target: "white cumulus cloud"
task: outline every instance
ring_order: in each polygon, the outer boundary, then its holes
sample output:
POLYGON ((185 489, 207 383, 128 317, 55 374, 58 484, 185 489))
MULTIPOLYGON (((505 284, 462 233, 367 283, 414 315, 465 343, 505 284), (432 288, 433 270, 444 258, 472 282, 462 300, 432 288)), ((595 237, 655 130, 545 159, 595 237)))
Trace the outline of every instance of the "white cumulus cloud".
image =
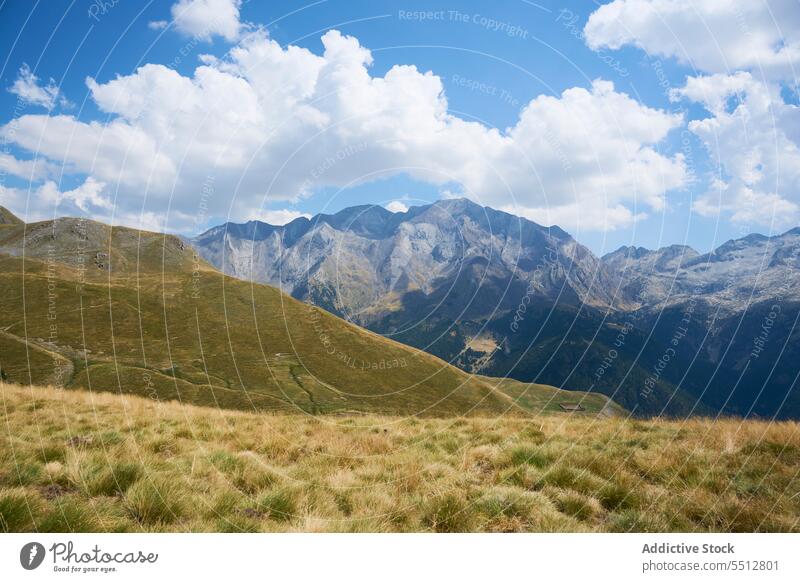
POLYGON ((395 200, 390 202, 385 206, 388 211, 395 213, 404 213, 408 211, 408 206, 399 200, 395 200))
POLYGON ((41 158, 29 160, 20 160, 10 154, 0 152, 0 173, 6 174, 33 181, 39 181, 45 179, 58 170, 57 166, 41 158))
POLYGON ((103 213, 103 211, 109 211, 114 207, 105 193, 106 185, 89 176, 85 181, 74 189, 62 191, 56 182, 48 179, 40 185, 30 189, 12 188, 0 186, 0 198, 12 201, 18 204, 28 196, 43 204, 35 204, 29 207, 28 218, 33 220, 51 218, 54 210, 69 213, 79 211, 83 213, 103 213))
POLYGON ((241 0, 180 0, 171 7, 171 13, 176 29, 183 34, 207 41, 216 36, 221 36, 231 43, 238 39, 242 26, 240 19, 241 0))
POLYGON ((618 49, 626 45, 637 46, 652 56, 674 58, 701 73, 687 78, 685 86, 670 92, 674 100, 684 99, 702 104, 710 115, 689 121, 688 127, 704 144, 710 155, 713 168, 709 175, 709 187, 694 200, 693 209, 703 216, 723 216, 737 223, 780 228, 797 224, 800 218, 800 108, 785 101, 782 91, 784 85, 796 87, 800 49, 800 11, 796 0, 761 0, 749 2, 718 2, 714 0, 614 0, 592 12, 584 29, 587 44, 594 49, 618 49))
POLYGON ((90 95, 107 120, 86 122, 67 115, 26 115, 0 129, 0 135, 24 149, 62 165, 68 173, 85 174, 120 191, 118 216, 144 208, 157 214, 169 206, 173 228, 190 228, 201 207, 210 214, 244 219, 267 201, 299 199, 326 187, 342 188, 403 173, 443 188, 453 187, 479 202, 498 207, 512 207, 536 217, 553 216, 563 227, 599 230, 626 226, 648 212, 663 209, 665 192, 683 186, 687 175, 682 155, 660 152, 660 145, 670 131, 682 124, 682 117, 644 105, 604 80, 531 99, 511 128, 494 128, 450 114, 442 78, 411 65, 394 65, 382 77, 370 74, 371 53, 355 39, 332 30, 323 35, 321 56, 298 46, 283 47, 260 31, 245 34, 224 58, 207 57, 190 77, 158 64, 146 64, 133 73, 106 81, 87 79, 90 95))
POLYGON ((273 225, 279 226, 287 224, 300 217, 311 218, 310 214, 288 209, 265 209, 254 213, 247 218, 250 220, 258 220, 273 225))
POLYGON ((25 115, 0 129, 0 135, 27 150, 50 159, 54 163, 62 163, 66 171, 89 174, 109 183, 120 183, 134 188, 149 187, 155 192, 167 192, 176 171, 174 161, 160 152, 153 135, 149 134, 139 127, 120 120, 114 120, 108 123, 92 122, 86 123, 66 115, 47 116, 43 115, 25 115))
POLYGON ((584 30, 586 42, 593 49, 618 49, 626 45, 637 46, 651 55, 674 58, 699 70, 714 73, 726 73, 744 69, 762 72, 768 78, 796 81, 798 71, 796 65, 800 56, 800 11, 796 0, 753 0, 741 2, 721 2, 717 0, 614 0, 591 13, 584 30))
POLYGON ((800 220, 800 119, 800 108, 784 102, 778 88, 759 82, 748 72, 739 72, 733 75, 720 74, 689 78, 684 88, 672 92, 673 99, 686 98, 703 104, 712 116, 689 122, 689 129, 701 139, 720 168, 708 191, 695 200, 694 209, 702 215, 717 216, 722 212, 730 215, 735 222, 773 226, 780 228, 796 225, 800 220))
MULTIPOLYGON (((17 78, 8 90, 13 94, 17 95, 21 100, 29 104, 44 107, 51 110, 59 101, 59 91, 53 79, 50 79, 47 85, 40 84, 39 78, 35 76, 27 64, 23 64, 19 71, 17 78)), ((68 104, 67 100, 61 100, 62 104, 68 104)))

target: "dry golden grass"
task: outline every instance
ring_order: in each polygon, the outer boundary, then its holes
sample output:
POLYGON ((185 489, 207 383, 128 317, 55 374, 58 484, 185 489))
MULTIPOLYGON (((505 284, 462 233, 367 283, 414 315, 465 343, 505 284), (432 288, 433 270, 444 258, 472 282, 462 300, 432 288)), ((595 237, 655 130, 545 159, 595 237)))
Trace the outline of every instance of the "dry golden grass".
POLYGON ((244 413, 153 402, 139 397, 3 385, 0 391, 3 445, 0 449, 0 531, 722 531, 800 531, 800 434, 798 423, 727 420, 645 421, 555 414, 529 418, 422 419, 372 416, 312 416, 244 413))

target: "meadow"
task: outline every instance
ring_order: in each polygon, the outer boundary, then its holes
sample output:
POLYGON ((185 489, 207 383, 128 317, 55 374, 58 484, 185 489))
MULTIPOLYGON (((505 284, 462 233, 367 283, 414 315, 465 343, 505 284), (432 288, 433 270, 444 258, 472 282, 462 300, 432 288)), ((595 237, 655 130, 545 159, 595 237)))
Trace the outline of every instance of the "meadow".
POLYGON ((800 532, 800 434, 797 423, 734 419, 640 420, 617 416, 555 412, 529 416, 426 418, 364 414, 319 415, 245 412, 192 406, 135 396, 3 383, 0 392, 3 423, 0 451, 0 530, 54 532, 218 531, 223 532, 664 532, 800 532))

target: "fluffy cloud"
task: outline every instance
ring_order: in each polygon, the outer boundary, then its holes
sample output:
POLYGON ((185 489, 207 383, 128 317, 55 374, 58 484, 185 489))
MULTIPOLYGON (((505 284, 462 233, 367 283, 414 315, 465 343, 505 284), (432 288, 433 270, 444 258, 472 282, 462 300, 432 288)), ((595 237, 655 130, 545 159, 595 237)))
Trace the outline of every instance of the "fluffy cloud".
POLYGON ((311 218, 311 215, 288 209, 280 209, 276 210, 264 210, 254 213, 248 217, 251 220, 258 220, 273 225, 285 225, 300 217, 311 218))
POLYGON ((609 81, 595 81, 590 90, 575 88, 564 91, 559 97, 539 96, 523 110, 518 124, 509 130, 506 147, 494 153, 493 165, 508 190, 504 193, 500 183, 484 182, 476 191, 493 193, 490 200, 547 223, 575 229, 605 230, 629 225, 644 214, 645 209, 661 210, 664 206, 663 193, 684 185, 687 176, 683 158, 680 154, 668 158, 653 147, 664 139, 668 132, 682 124, 682 117, 646 107, 622 93, 617 92, 609 81))
POLYGON ((720 169, 707 192, 696 200, 694 207, 699 214, 716 217, 721 212, 729 213, 735 222, 768 225, 782 228, 797 224, 800 220, 800 150, 797 145, 800 138, 800 108, 784 102, 777 87, 769 86, 755 80, 750 73, 740 72, 734 75, 719 74, 688 79, 686 86, 672 93, 673 98, 685 98, 702 103, 712 117, 689 122, 689 129, 702 140, 720 169))
POLYGON ((41 181, 57 171, 57 166, 42 159, 38 158, 31 160, 20 160, 9 154, 0 152, 0 175, 10 175, 35 182, 41 181))
POLYGON ((95 209, 102 209, 111 210, 113 207, 110 201, 104 194, 106 188, 106 184, 98 181, 89 176, 79 187, 61 194, 61 199, 73 202, 79 209, 85 212, 90 212, 95 209))
POLYGON ((652 55, 674 58, 707 74, 688 78, 685 87, 671 92, 672 99, 685 99, 702 104, 711 116, 690 121, 688 127, 705 145, 715 166, 710 176, 708 189, 695 200, 693 210, 704 216, 728 216, 736 223, 781 228, 796 224, 800 218, 800 108, 785 102, 781 93, 781 83, 797 84, 795 65, 800 59, 800 11, 795 0, 766 0, 757 2, 721 3, 711 0, 615 0, 595 11, 590 17, 584 30, 587 44, 594 49, 606 48, 617 49, 627 45, 637 46, 652 55))
MULTIPOLYGON (((26 103, 52 109, 59 101, 59 91, 53 79, 50 79, 47 85, 41 85, 38 78, 33 73, 27 64, 23 64, 19 71, 18 76, 12 86, 8 89, 10 93, 15 94, 26 103)), ((61 102, 64 106, 69 103, 62 98, 61 102)))
POLYGON ((135 188, 150 186, 153 192, 166 192, 176 173, 174 161, 161 153, 153 136, 134 125, 118 120, 103 124, 98 122, 84 123, 71 116, 25 115, 0 129, 0 135, 25 149, 64 165, 65 171, 89 174, 109 183, 118 183, 135 188))
POLYGON ((795 64, 800 56, 800 11, 795 0, 764 0, 744 2, 720 2, 716 0, 614 0, 592 13, 584 29, 587 44, 594 49, 606 48, 618 49, 626 45, 638 46, 649 54, 674 58, 699 70, 714 73, 726 73, 741 69, 748 69, 762 73, 769 78, 796 81, 795 64))
POLYGON ((18 202, 23 200, 29 195, 37 201, 45 203, 42 205, 34 205, 28 218, 33 220, 51 218, 55 209, 68 212, 93 213, 114 208, 104 191, 107 186, 89 176, 84 182, 72 190, 62 191, 54 181, 48 180, 37 187, 27 190, 0 186, 0 199, 18 202))
POLYGON ((602 200, 598 200, 550 207, 546 206, 530 208, 517 205, 507 205, 499 207, 499 209, 528 219, 543 225, 550 226, 555 225, 564 228, 573 233, 578 233, 584 231, 611 230, 629 226, 639 220, 646 218, 647 214, 643 212, 636 213, 629 208, 621 204, 611 207, 604 206, 602 200))
POLYGON ((627 225, 649 211, 662 209, 664 192, 682 186, 687 178, 682 157, 659 152, 659 144, 672 129, 683 123, 681 117, 645 106, 600 79, 587 88, 571 88, 558 95, 539 95, 524 108, 516 125, 502 130, 451 115, 441 78, 412 66, 396 65, 381 77, 370 75, 371 53, 355 39, 331 30, 322 37, 323 55, 295 46, 282 47, 259 31, 245 35, 222 59, 206 57, 190 78, 156 63, 143 66, 134 73, 107 81, 87 80, 93 100, 110 121, 84 122, 69 116, 28 115, 0 129, 0 134, 20 147, 63 165, 70 172, 89 175, 120 190, 118 215, 142 208, 158 213, 169 205, 172 228, 190 228, 201 207, 208 214, 247 218, 267 200, 295 200, 324 187, 345 187, 402 173, 444 187, 457 183, 466 196, 497 207, 512 207, 538 217, 554 216, 566 228, 606 229, 627 225))
MULTIPOLYGON (((165 231, 169 226, 163 213, 142 210, 119 208, 114 205, 110 198, 107 185, 88 176, 83 183, 70 190, 61 190, 56 182, 49 180, 26 189, 0 186, 0 205, 12 208, 27 222, 51 219, 60 216, 76 216, 80 215, 114 225, 122 225, 159 232, 165 231)), ((191 217, 178 212, 178 217, 186 223, 191 217)))
POLYGON ((185 35, 208 41, 215 36, 220 36, 231 42, 237 41, 242 27, 240 20, 240 14, 241 0, 180 0, 171 7, 172 18, 177 30, 185 35))
POLYGON ((394 213, 404 213, 408 211, 408 206, 404 203, 398 200, 389 202, 386 206, 386 209, 394 213))

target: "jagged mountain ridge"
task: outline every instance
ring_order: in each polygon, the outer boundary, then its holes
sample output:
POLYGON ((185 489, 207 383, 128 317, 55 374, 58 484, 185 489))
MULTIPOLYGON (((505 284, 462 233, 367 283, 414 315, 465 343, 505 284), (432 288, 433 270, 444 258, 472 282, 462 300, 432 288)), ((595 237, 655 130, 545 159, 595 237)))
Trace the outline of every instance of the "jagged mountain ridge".
POLYGON ((602 261, 620 276, 627 303, 646 308, 661 308, 682 303, 692 298, 715 304, 728 313, 739 311, 754 303, 785 295, 800 296, 800 228, 794 228, 782 234, 769 237, 759 234, 751 234, 742 238, 728 241, 709 253, 702 254, 688 246, 674 245, 655 250, 632 247, 623 247, 602 257, 602 261))
POLYGON ((299 219, 281 227, 256 222, 217 226, 192 241, 204 258, 234 276, 266 282, 387 336, 442 357, 465 370, 605 393, 640 415, 718 413, 800 416, 800 401, 793 390, 794 313, 798 308, 800 228, 772 237, 753 235, 728 242, 706 255, 680 244, 654 250, 626 246, 600 259, 558 227, 544 227, 527 220, 462 200, 445 200, 396 214, 377 206, 352 207, 335 214, 299 219), (766 354, 754 359, 751 352, 770 304, 777 298, 781 301, 782 317, 775 325, 766 354), (660 370, 659 363, 670 350, 678 329, 683 329, 671 364, 660 370))
MULTIPOLYGON (((627 245, 599 258, 557 226, 548 227, 462 199, 442 201, 396 213, 375 205, 354 206, 338 213, 299 218, 282 227, 254 221, 243 224, 229 223, 213 228, 191 240, 204 258, 231 276, 271 284, 298 298, 308 300, 363 325, 402 309, 402 296, 413 292, 429 297, 453 288, 453 281, 469 276, 498 293, 491 310, 493 318, 513 308, 502 299, 521 289, 542 299, 617 311, 662 309, 696 299, 712 304, 730 314, 779 294, 800 296, 800 227, 772 237, 756 234, 728 241, 705 255, 686 245, 672 245, 655 250, 627 245)), ((489 316, 481 306, 469 305, 462 317, 489 316)))
POLYGON ((681 374, 681 385, 697 395, 713 409, 769 417, 800 417, 800 393, 797 389, 798 371, 796 363, 800 357, 800 263, 800 229, 794 228, 780 235, 768 236, 753 234, 724 243, 709 253, 701 254, 688 247, 675 246, 653 251, 624 247, 602 258, 619 275, 627 302, 640 306, 636 312, 638 327, 649 330, 654 342, 667 346, 662 351, 678 364, 669 364, 667 372, 672 379, 681 374))
MULTIPOLYGON (((400 299, 406 294, 416 292, 429 296, 466 272, 487 282, 499 280, 526 286, 532 282, 534 294, 553 300, 559 299, 601 307, 608 307, 613 301, 609 271, 593 254, 558 227, 547 228, 510 214, 482 207, 465 199, 454 199, 412 208, 405 213, 393 213, 380 206, 368 205, 349 208, 333 215, 321 214, 311 219, 299 218, 282 227, 255 221, 240 225, 229 223, 212 229, 191 240, 202 256, 228 274, 274 285, 297 298, 308 300, 362 324, 373 321, 400 308, 400 299)), ((470 305, 466 308, 473 314, 488 315, 482 305, 470 305)))

